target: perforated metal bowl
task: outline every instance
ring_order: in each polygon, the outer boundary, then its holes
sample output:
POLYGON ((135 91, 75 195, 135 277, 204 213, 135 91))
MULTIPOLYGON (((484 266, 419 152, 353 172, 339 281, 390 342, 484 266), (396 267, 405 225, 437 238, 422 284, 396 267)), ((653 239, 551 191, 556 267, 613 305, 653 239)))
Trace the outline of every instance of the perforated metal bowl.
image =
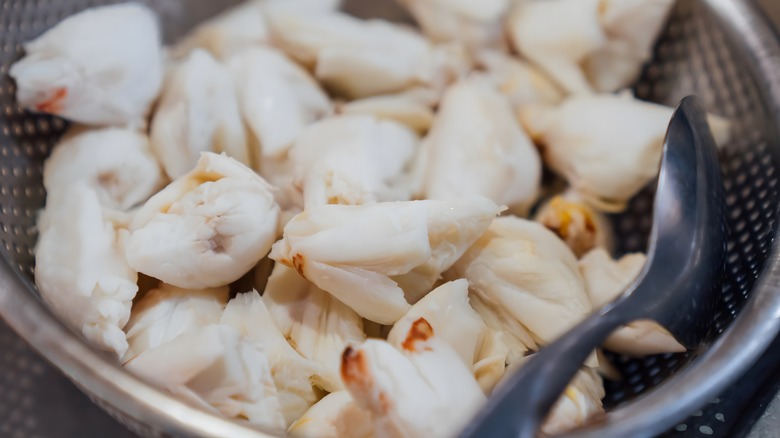
MULTIPOLYGON (((722 165, 730 214, 728 277, 719 296, 718 310, 703 321, 712 331, 712 343, 700 351, 649 357, 644 359, 614 358, 625 380, 607 383, 607 417, 570 436, 614 437, 643 436, 659 434, 697 409, 742 374, 778 333, 780 310, 780 252, 775 244, 778 209, 778 174, 780 167, 780 49, 774 33, 749 0, 680 0, 658 45, 655 58, 636 87, 638 97, 671 105, 687 94, 699 94, 711 112, 728 117, 734 124, 734 140, 722 152, 722 165)), ((9 66, 22 55, 21 43, 32 39, 68 15, 90 6, 116 2, 93 0, 0 0, 0 250, 4 262, 0 264, 0 315, 33 346, 111 414, 143 436, 214 436, 251 437, 272 434, 199 411, 152 387, 123 370, 112 357, 90 348, 82 338, 61 324, 39 300, 32 281, 35 235, 34 218, 46 199, 41 179, 42 163, 67 124, 55 118, 27 114, 14 102, 14 87, 7 75, 9 66)), ((199 21, 236 2, 218 0, 148 0, 149 5, 160 13, 169 41, 199 21)), ((651 194, 645 192, 632 202, 629 212, 615 219, 621 238, 621 251, 642 250, 650 223, 651 194)), ((353 0, 347 7, 364 15, 390 17, 398 12, 389 2, 353 0)))

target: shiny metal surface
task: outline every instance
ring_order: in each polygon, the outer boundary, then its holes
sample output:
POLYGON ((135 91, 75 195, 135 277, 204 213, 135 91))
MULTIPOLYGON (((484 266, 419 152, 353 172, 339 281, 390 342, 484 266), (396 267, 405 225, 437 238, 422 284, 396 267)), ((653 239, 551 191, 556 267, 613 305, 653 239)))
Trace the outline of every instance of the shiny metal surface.
MULTIPOLYGON (((688 93, 702 96, 708 110, 733 120, 736 139, 720 153, 731 232, 728 261, 728 275, 715 310, 706 324, 712 329, 711 343, 703 349, 680 355, 665 355, 643 359, 614 358, 625 380, 608 383, 607 405, 610 411, 605 419, 572 436, 649 436, 674 425, 715 395, 749 366, 778 332, 780 273, 780 255, 773 242, 776 231, 780 141, 777 130, 780 125, 780 49, 774 34, 750 0, 680 0, 651 63, 635 91, 642 98, 672 105, 688 93)), ((7 76, 8 65, 21 55, 20 45, 66 16, 91 5, 117 2, 94 0, 0 0, 0 252, 7 263, 0 263, 0 315, 32 345, 108 411, 143 436, 268 436, 262 432, 201 412, 141 382, 115 364, 111 358, 91 349, 75 334, 63 326, 38 300, 31 282, 35 211, 43 205, 44 197, 40 179, 41 164, 66 125, 57 119, 26 115, 13 101, 13 85, 7 76)), ((169 39, 231 1, 202 0, 148 0, 149 4, 160 12, 169 39)), ((642 250, 649 228, 651 192, 637 198, 626 215, 615 218, 622 251, 642 250)), ((391 2, 352 0, 346 4, 362 9, 362 15, 386 16, 397 13, 391 2)))
POLYGON ((699 349, 707 339, 709 327, 701 322, 712 314, 724 271, 727 236, 725 202, 715 142, 709 130, 705 112, 692 95, 683 99, 671 119, 665 140, 653 210, 653 219, 646 265, 638 277, 616 301, 596 312, 555 341, 543 347, 504 384, 495 391, 484 408, 462 436, 472 438, 488 436, 534 438, 551 409, 588 356, 615 330, 636 320, 645 319, 657 321, 667 328, 688 349, 699 349))

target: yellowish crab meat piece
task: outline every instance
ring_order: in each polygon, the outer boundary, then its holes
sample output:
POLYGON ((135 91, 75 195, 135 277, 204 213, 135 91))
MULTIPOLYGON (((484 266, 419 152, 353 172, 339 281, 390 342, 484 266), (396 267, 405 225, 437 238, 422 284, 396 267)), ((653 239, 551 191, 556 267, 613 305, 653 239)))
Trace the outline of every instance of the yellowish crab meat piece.
POLYGON ((603 248, 609 251, 612 247, 614 238, 612 229, 607 217, 590 206, 574 192, 569 190, 560 195, 555 196, 540 207, 536 214, 535 219, 549 229, 557 234, 572 250, 577 257, 581 257, 594 248, 603 248))

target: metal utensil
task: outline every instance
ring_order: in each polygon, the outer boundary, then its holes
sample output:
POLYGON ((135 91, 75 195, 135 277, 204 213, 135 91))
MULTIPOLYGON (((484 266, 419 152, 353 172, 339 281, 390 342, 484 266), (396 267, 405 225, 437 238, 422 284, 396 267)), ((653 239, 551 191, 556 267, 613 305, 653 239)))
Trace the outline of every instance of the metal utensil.
POLYGON ((715 144, 708 126, 705 114, 693 96, 683 99, 672 117, 666 136, 657 187, 647 261, 640 275, 620 298, 592 315, 554 342, 544 347, 494 394, 478 417, 461 436, 468 437, 535 437, 542 421, 588 355, 619 327, 640 319, 652 319, 666 327, 682 344, 691 350, 700 347, 707 334, 707 329, 696 324, 699 312, 711 312, 724 270, 727 239, 724 195, 715 144))

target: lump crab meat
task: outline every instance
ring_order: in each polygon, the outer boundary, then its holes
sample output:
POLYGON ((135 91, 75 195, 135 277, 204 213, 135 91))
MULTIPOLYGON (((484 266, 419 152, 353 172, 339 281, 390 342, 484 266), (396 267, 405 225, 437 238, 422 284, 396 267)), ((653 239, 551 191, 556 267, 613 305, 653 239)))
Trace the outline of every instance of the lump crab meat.
POLYGON ((536 149, 513 115, 508 99, 499 93, 485 77, 470 77, 451 86, 444 95, 432 127, 424 141, 419 164, 424 172, 422 191, 427 199, 457 199, 467 195, 481 195, 507 207, 513 212, 524 214, 535 200, 539 191, 541 176, 541 160, 536 149))
POLYGON ((44 163, 43 184, 49 194, 64 189, 81 180, 94 190, 101 204, 106 207, 126 211, 145 201, 165 184, 165 178, 152 152, 147 136, 132 130, 117 128, 89 129, 77 127, 70 129, 54 148, 51 154, 44 163))
POLYGON ((128 3, 92 8, 68 17, 36 39, 25 44, 26 55, 11 67, 8 74, 16 81, 18 102, 25 108, 37 112, 54 114, 73 121, 91 125, 129 126, 136 128, 144 126, 143 118, 159 92, 163 78, 163 57, 157 18, 149 8, 138 3, 128 3))
POLYGON ((38 221, 39 238, 35 251, 35 281, 42 298, 56 313, 98 347, 114 352, 121 358, 128 349, 127 339, 122 329, 129 319, 132 301, 138 291, 137 274, 126 262, 123 252, 126 230, 111 220, 101 207, 97 193, 84 182, 77 182, 48 197, 45 209, 38 221))
POLYGON ((436 281, 485 230, 501 210, 495 203, 484 198, 471 198, 458 201, 421 201, 389 202, 358 206, 326 205, 306 210, 294 218, 285 226, 283 239, 274 245, 270 257, 279 262, 295 268, 300 274, 350 307, 364 318, 384 324, 392 324, 410 309, 404 291, 414 303, 427 293, 436 281))
POLYGON ((181 288, 198 289, 222 286, 238 279, 252 268, 268 251, 276 236, 279 211, 270 186, 250 169, 229 157, 212 153, 203 153, 195 169, 179 178, 153 197, 135 214, 126 254, 129 264, 140 272, 181 288))
POLYGON ((243 123, 239 111, 233 84, 229 71, 204 50, 197 49, 171 68, 151 123, 150 138, 153 149, 169 177, 175 179, 189 172, 196 164, 202 152, 224 153, 247 165, 251 165, 243 123))

